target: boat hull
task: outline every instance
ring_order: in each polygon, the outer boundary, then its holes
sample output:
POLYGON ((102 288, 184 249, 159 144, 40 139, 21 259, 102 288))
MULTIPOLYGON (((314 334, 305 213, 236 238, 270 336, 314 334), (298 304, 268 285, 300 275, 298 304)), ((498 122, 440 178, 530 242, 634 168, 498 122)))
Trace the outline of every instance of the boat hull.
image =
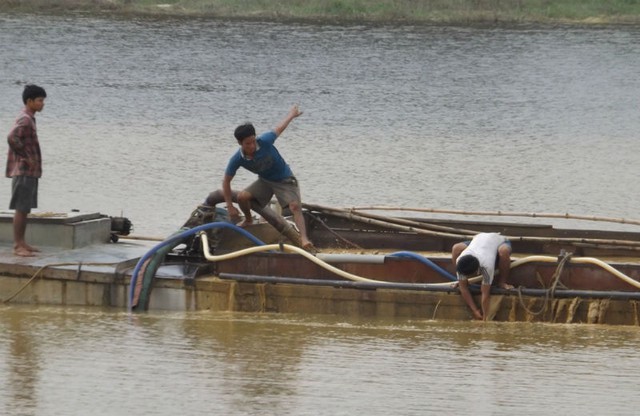
MULTIPOLYGON (((454 270, 449 254, 454 243, 465 240, 464 236, 445 233, 428 234, 349 219, 324 212, 308 223, 311 238, 322 251, 317 257, 329 264, 328 268, 304 255, 276 250, 246 255, 208 264, 200 279, 195 280, 196 288, 203 279, 218 279, 229 282, 233 289, 217 298, 230 310, 294 313, 323 313, 378 317, 421 319, 473 319, 454 285, 454 270), (336 273, 336 269, 341 272, 364 280, 353 280, 336 273), (411 250, 415 256, 409 259, 398 255, 411 250)), ((511 290, 492 288, 491 319, 501 321, 577 322, 637 325, 640 272, 637 247, 627 241, 640 241, 638 233, 566 229, 556 229, 547 225, 518 224, 495 222, 429 220, 439 227, 460 228, 473 232, 497 231, 511 237, 515 260, 531 255, 544 256, 544 261, 525 261, 510 271, 509 281, 515 288, 511 290), (622 279, 596 263, 581 262, 586 256, 602 256, 610 267, 628 279, 622 279)), ((278 233, 269 233, 269 224, 256 224, 251 231, 268 243, 286 243, 278 233)), ((250 246, 229 233, 215 253, 228 253, 250 246)), ((470 288, 478 303, 479 286, 470 288)), ((205 309, 217 307, 209 302, 205 309)))
MULTIPOLYGON (((152 308, 166 308, 174 294, 173 306, 190 310, 232 311, 253 313, 328 314, 343 316, 348 319, 368 318, 415 320, 472 320, 467 306, 456 291, 432 289, 426 290, 373 287, 341 281, 315 281, 307 279, 303 282, 260 276, 223 274, 222 277, 209 277, 197 279, 180 294, 170 282, 162 281, 154 290, 151 302, 152 308)), ((513 293, 494 293, 491 298, 490 318, 494 321, 511 322, 539 322, 575 324, 639 325, 640 316, 637 299, 614 299, 598 297, 588 297, 583 294, 576 294, 570 297, 546 297, 539 294, 533 295, 513 293)), ((480 298, 476 292, 476 302, 480 298)))

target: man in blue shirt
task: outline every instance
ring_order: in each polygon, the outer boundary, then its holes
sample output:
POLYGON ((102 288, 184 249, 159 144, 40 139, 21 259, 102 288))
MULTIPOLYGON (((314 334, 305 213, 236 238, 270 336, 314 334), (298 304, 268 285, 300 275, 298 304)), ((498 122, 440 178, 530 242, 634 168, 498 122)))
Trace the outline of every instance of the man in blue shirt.
POLYGON ((222 188, 228 212, 231 218, 237 217, 240 212, 233 206, 232 197, 231 182, 238 169, 242 167, 258 175, 258 179, 238 194, 237 198, 239 206, 244 215, 244 221, 239 226, 246 226, 252 223, 251 208, 251 200, 255 201, 262 207, 267 205, 274 194, 283 208, 288 206, 293 216, 294 221, 299 230, 302 248, 315 253, 315 248, 307 236, 305 222, 301 206, 301 195, 297 180, 292 171, 274 145, 275 141, 288 126, 292 120, 302 114, 296 104, 289 111, 285 118, 271 130, 257 136, 253 125, 249 123, 238 126, 234 131, 234 135, 241 148, 231 157, 225 171, 222 188))

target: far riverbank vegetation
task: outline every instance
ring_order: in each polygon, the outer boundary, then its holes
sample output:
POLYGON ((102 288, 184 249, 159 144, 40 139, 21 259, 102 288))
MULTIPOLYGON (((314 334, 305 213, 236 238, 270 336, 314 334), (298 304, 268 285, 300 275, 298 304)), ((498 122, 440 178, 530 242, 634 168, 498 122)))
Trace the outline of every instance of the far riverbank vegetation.
POLYGON ((640 0, 416 0, 195 0, 1 0, 0 12, 41 13, 45 14, 92 13, 143 16, 181 16, 242 19, 331 21, 340 22, 381 22, 449 24, 498 23, 552 23, 575 24, 640 24, 640 0))

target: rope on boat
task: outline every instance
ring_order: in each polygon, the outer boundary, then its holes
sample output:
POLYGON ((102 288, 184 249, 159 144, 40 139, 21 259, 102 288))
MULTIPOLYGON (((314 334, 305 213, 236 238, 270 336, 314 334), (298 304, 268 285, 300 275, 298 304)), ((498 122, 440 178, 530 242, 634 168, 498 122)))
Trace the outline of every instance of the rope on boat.
POLYGON ((339 240, 345 243, 346 244, 358 249, 362 249, 362 247, 355 243, 343 237, 337 233, 332 229, 323 221, 316 216, 312 214, 309 211, 305 214, 314 221, 319 224, 330 233, 339 240))
POLYGON ((548 306, 550 300, 552 300, 554 296, 556 288, 560 280, 561 275, 565 265, 571 257, 572 253, 564 253, 552 277, 552 283, 550 287, 545 291, 545 295, 544 299, 543 304, 539 311, 534 312, 525 305, 524 300, 522 296, 522 286, 518 287, 517 291, 519 301, 524 310, 531 315, 536 316, 541 314, 545 312, 548 306))
POLYGON ((40 267, 22 287, 2 302, 7 304, 20 294, 25 289, 36 280, 36 279, 45 269, 49 267, 70 266, 78 266, 77 274, 79 275, 82 266, 117 266, 119 263, 94 263, 72 262, 66 262, 62 263, 53 263, 44 265, 40 267))

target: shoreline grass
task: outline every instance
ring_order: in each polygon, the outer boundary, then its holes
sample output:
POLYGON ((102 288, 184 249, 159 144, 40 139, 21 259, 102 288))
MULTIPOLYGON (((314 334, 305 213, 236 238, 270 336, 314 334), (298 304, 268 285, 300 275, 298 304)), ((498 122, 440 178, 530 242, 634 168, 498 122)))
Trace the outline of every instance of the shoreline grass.
POLYGON ((529 23, 550 24, 610 25, 615 24, 640 25, 640 0, 536 0, 316 0, 312 1, 306 0, 3 0, 0 4, 0 13, 12 12, 46 14, 64 14, 83 13, 131 16, 220 18, 274 20, 302 20, 322 22, 365 22, 378 23, 385 22, 419 24, 525 24, 529 23))

